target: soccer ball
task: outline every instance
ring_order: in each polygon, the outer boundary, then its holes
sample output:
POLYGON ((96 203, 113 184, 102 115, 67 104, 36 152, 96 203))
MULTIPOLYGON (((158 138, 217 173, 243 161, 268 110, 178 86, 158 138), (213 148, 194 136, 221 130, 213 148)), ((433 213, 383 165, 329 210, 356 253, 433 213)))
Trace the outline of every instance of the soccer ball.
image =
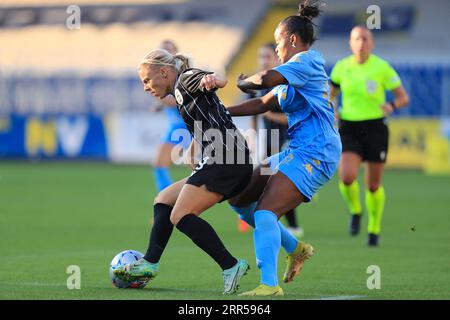
POLYGON ((143 288, 148 283, 148 279, 145 279, 133 281, 126 281, 119 278, 113 273, 114 270, 124 265, 132 263, 142 258, 143 254, 137 251, 133 250, 126 250, 119 253, 115 256, 111 262, 109 270, 109 276, 111 280, 113 285, 118 288, 143 288))

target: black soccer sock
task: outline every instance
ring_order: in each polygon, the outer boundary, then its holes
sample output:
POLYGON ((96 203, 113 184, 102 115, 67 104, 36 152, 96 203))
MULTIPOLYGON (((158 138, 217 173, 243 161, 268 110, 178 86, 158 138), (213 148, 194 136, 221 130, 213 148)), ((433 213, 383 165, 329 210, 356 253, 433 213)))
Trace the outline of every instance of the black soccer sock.
POLYGON ((150 236, 148 248, 146 253, 144 259, 151 263, 155 263, 159 262, 161 256, 165 248, 172 233, 173 229, 173 225, 170 219, 170 215, 173 208, 170 206, 162 203, 158 203, 154 205, 154 221, 150 236))
POLYGON ((209 223, 193 214, 187 214, 176 225, 177 229, 185 234, 199 247, 215 260, 220 266, 224 270, 231 268, 238 262, 228 251, 213 228, 209 223))
POLYGON ((298 227, 295 211, 296 210, 290 210, 283 216, 285 216, 288 223, 289 227, 296 228, 298 227))

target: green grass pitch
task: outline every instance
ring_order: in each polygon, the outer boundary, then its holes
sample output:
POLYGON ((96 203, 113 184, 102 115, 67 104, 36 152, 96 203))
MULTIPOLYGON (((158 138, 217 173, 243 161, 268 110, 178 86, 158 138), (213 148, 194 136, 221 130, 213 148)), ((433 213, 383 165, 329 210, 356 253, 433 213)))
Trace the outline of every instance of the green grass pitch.
MULTIPOLYGON (((226 297, 221 295, 222 285, 221 270, 210 258, 176 229, 161 262, 160 273, 144 290, 118 289, 112 286, 108 277, 109 264, 114 255, 125 249, 134 249, 144 252, 147 244, 155 191, 150 166, 123 166, 100 163, 56 163, 0 162, 0 299, 244 299, 236 296, 226 297), (67 276, 66 270, 69 265, 78 265, 81 269, 81 290, 69 290, 66 286, 67 276)), ((314 245, 317 254, 306 264, 301 276, 288 285, 282 284, 287 299, 450 299, 450 177, 432 177, 416 171, 386 171, 384 181, 387 199, 379 248, 367 248, 366 241, 367 214, 363 219, 363 233, 352 239, 347 232, 348 214, 338 192, 336 177, 320 191, 318 202, 300 206, 297 210, 298 217, 305 229, 305 239, 314 245), (368 290, 367 285, 367 267, 376 264, 381 268, 381 290, 368 290)), ((236 216, 225 203, 216 206, 203 215, 216 229, 228 248, 235 256, 245 258, 250 262, 252 268, 241 284, 241 290, 253 289, 258 283, 259 273, 255 265, 252 233, 238 233, 236 216)), ((189 173, 185 168, 173 168, 171 173, 178 179, 189 173)), ((280 252, 278 273, 280 281, 284 270, 284 253, 280 252)))

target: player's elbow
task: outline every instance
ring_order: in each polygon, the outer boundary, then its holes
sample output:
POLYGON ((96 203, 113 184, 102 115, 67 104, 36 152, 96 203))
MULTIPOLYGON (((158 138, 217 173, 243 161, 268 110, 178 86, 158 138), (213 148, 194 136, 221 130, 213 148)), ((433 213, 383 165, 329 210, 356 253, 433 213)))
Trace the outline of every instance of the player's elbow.
POLYGON ((228 83, 228 79, 224 78, 222 78, 219 84, 219 88, 224 88, 228 83))
POLYGON ((218 88, 222 88, 226 86, 228 82, 227 77, 221 74, 214 73, 215 81, 215 87, 218 88))
POLYGON ((266 88, 270 88, 275 86, 277 84, 273 84, 273 80, 270 73, 270 70, 264 70, 266 71, 262 71, 260 75, 260 83, 262 87, 266 88))
POLYGON ((266 88, 272 88, 278 85, 285 84, 289 83, 286 80, 278 71, 271 69, 263 71, 260 74, 260 79, 261 87, 266 88))

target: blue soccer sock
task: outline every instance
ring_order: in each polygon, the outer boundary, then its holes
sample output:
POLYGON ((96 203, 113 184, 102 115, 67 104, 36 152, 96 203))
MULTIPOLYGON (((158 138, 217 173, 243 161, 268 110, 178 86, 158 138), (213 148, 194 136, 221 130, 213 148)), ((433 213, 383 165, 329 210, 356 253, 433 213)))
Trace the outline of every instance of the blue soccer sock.
POLYGON ((154 173, 155 182, 158 190, 158 192, 162 190, 173 183, 170 177, 168 168, 162 167, 154 167, 153 171, 154 173))
POLYGON ((278 286, 277 271, 277 259, 280 247, 281 247, 281 235, 277 217, 273 212, 266 210, 259 210, 254 213, 255 219, 254 242, 257 264, 257 265, 261 272, 261 283, 270 286, 278 286))
POLYGON ((239 216, 241 220, 243 220, 252 227, 254 228, 255 226, 254 216, 253 213, 256 207, 257 204, 255 201, 246 207, 238 207, 231 205, 230 206, 239 216))
POLYGON ((298 244, 298 241, 296 237, 289 231, 286 228, 281 222, 278 222, 279 228, 280 228, 281 238, 281 245, 285 251, 289 254, 294 252, 298 244))
MULTIPOLYGON (((297 238, 289 231, 286 228, 281 222, 278 222, 281 234, 281 245, 288 254, 292 253, 296 249, 298 242, 297 238)), ((255 226, 254 213, 257 203, 255 202, 245 207, 238 207, 231 205, 230 206, 234 211, 238 213, 241 219, 254 228, 255 226)))

